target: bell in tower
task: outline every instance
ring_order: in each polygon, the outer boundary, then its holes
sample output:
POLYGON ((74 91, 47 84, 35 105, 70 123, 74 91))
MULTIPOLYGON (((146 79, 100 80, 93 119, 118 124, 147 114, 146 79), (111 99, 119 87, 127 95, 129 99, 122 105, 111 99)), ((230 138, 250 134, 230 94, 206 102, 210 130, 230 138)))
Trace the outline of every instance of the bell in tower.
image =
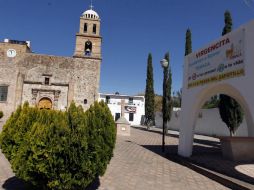
POLYGON ((86 58, 101 59, 101 44, 102 38, 100 35, 100 18, 98 14, 94 11, 92 5, 89 10, 85 11, 80 18, 80 27, 79 31, 76 35, 76 46, 75 50, 74 57, 86 58))
POLYGON ((86 40, 85 47, 85 55, 87 56, 91 56, 92 48, 92 42, 88 40, 87 42, 86 40))

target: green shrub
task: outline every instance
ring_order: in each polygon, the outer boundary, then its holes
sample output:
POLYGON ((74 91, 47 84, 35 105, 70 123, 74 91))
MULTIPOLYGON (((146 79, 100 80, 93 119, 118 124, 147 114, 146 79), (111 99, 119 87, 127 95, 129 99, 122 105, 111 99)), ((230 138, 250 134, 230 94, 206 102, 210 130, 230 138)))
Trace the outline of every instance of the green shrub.
POLYGON ((116 134, 114 121, 109 109, 105 103, 96 103, 85 113, 81 107, 77 107, 72 103, 67 112, 63 112, 50 110, 40 110, 36 108, 31 108, 26 103, 23 107, 19 107, 15 113, 11 116, 3 128, 3 131, 0 136, 0 145, 3 152, 11 163, 14 172, 16 176, 44 189, 56 189, 60 190, 75 189, 83 189, 87 186, 99 175, 103 175, 110 160, 113 154, 113 149, 115 145, 116 134))
POLYGON ((114 120, 110 111, 108 107, 105 103, 102 102, 98 103, 97 102, 86 112, 86 116, 89 128, 88 129, 88 134, 89 132, 88 138, 89 152, 91 153, 92 159, 96 162, 95 166, 96 166, 95 170, 97 171, 97 175, 103 175, 110 160, 110 159, 113 155, 113 151, 115 144, 116 130, 114 120), (107 127, 107 126, 111 126, 112 127, 107 127))
POLYGON ((2 111, 1 110, 0 113, 0 120, 4 115, 2 111))

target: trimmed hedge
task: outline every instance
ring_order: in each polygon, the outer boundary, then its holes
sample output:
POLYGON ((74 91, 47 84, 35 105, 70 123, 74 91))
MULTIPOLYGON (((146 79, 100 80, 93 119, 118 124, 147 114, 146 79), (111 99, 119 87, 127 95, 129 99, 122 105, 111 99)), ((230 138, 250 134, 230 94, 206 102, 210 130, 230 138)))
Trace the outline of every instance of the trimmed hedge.
POLYGON ((0 144, 2 151, 10 162, 13 170, 16 176, 42 189, 55 189, 60 190, 79 189, 83 189, 89 185, 98 175, 103 175, 112 156, 116 138, 116 131, 114 121, 110 111, 105 103, 101 102, 99 103, 95 102, 85 113, 81 107, 77 107, 72 103, 67 112, 48 110, 40 110, 36 108, 31 108, 27 103, 17 109, 7 121, 0 136, 0 144))

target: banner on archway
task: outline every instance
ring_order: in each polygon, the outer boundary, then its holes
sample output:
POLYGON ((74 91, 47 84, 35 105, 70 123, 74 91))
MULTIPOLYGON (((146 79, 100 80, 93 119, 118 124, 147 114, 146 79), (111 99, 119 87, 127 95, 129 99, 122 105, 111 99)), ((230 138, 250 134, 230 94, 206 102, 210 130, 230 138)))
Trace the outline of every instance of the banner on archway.
POLYGON ((188 58, 188 88, 196 87, 197 86, 204 85, 208 83, 215 82, 244 75, 244 30, 234 32, 230 33, 220 38, 220 39, 196 52, 191 54, 188 58))

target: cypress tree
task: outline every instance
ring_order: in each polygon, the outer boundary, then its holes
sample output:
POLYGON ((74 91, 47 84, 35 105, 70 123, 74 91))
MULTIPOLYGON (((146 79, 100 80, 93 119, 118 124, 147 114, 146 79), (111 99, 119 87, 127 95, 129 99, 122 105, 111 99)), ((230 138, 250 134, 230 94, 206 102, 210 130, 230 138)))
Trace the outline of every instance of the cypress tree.
POLYGON ((225 25, 222 32, 222 36, 232 31, 232 27, 233 23, 232 25, 232 20, 230 12, 228 10, 226 11, 225 11, 224 15, 224 19, 225 25))
MULTIPOLYGON (((219 107, 219 111, 221 118, 226 124, 230 131, 230 136, 232 136, 234 135, 236 130, 242 122, 243 118, 243 112, 240 105, 232 98, 229 96, 222 94, 220 94, 220 99, 218 109, 219 107)), ((222 32, 222 36, 232 31, 232 20, 231 15, 229 11, 227 11, 224 13, 224 17, 225 25, 222 32)))
MULTIPOLYGON (((190 28, 189 27, 186 31, 185 44, 185 56, 190 55, 188 54, 192 53, 192 36, 190 28)), ((180 105, 179 105, 181 108, 182 98, 182 90, 181 90, 177 92, 177 94, 179 102, 180 105)))
POLYGON ((178 91, 177 92, 177 96, 179 103, 180 108, 181 107, 182 97, 182 88, 178 91))
POLYGON ((171 91, 172 81, 172 76, 170 66, 170 59, 169 52, 166 53, 164 58, 168 61, 168 66, 169 67, 165 68, 164 72, 166 72, 166 77, 165 94, 165 98, 163 98, 163 105, 165 105, 165 107, 163 107, 163 112, 165 115, 165 122, 170 121, 172 109, 171 91))
POLYGON ((191 53, 192 53, 192 43, 191 34, 191 30, 188 28, 186 32, 186 36, 185 49, 185 56, 191 53))
POLYGON ((153 125, 155 123, 154 108, 155 101, 154 100, 155 95, 154 93, 154 89, 153 70, 152 59, 152 55, 150 52, 148 56, 147 67, 147 76, 146 81, 145 98, 145 113, 146 121, 150 123, 150 121, 153 125))

